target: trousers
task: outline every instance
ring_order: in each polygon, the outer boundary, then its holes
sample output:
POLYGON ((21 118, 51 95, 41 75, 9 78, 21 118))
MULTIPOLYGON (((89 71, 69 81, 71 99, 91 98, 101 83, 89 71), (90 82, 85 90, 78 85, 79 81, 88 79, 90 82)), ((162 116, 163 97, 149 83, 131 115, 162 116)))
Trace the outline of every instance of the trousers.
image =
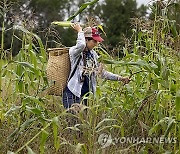
MULTIPOLYGON (((80 98, 76 96, 71 92, 67 86, 66 87, 63 92, 62 99, 64 108, 70 108, 73 103, 80 103, 82 99, 82 97, 86 94, 88 95, 86 96, 90 95, 86 93, 88 92, 84 93, 82 93, 80 98)), ((83 104, 87 106, 87 99, 83 99, 83 104)))

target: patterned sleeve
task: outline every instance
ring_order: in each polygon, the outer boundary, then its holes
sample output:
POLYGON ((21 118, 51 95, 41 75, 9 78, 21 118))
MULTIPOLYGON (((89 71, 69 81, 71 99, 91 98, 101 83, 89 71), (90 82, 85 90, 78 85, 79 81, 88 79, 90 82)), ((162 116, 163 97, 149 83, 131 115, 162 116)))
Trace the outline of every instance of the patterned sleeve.
POLYGON ((120 80, 121 76, 117 74, 115 74, 111 72, 107 71, 104 69, 104 65, 100 63, 98 69, 98 73, 102 79, 110 80, 114 80, 115 81, 120 80))
POLYGON ((120 76, 111 72, 109 72, 105 70, 103 70, 101 76, 101 78, 109 80, 114 80, 115 81, 119 80, 120 76))
MULTIPOLYGON (((101 78, 104 79, 117 81, 118 80, 122 77, 121 76, 113 73, 105 70, 104 67, 104 66, 101 62, 100 64, 97 60, 98 72, 98 76, 99 74, 101 78)), ((95 51, 94 54, 94 55, 96 59, 96 61, 99 57, 95 51)))
POLYGON ((83 51, 86 46, 86 40, 85 42, 84 32, 78 32, 78 37, 77 38, 76 45, 72 48, 70 48, 69 52, 70 56, 75 58, 79 56, 82 51, 83 51))

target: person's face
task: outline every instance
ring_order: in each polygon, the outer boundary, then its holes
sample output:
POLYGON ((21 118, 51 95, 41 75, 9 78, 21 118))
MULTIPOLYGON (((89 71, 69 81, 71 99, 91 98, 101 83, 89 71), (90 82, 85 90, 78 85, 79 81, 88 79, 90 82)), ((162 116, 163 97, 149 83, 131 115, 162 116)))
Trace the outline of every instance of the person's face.
POLYGON ((94 47, 98 45, 99 42, 95 40, 91 39, 93 40, 87 40, 87 42, 86 40, 87 46, 90 50, 94 48, 94 47))

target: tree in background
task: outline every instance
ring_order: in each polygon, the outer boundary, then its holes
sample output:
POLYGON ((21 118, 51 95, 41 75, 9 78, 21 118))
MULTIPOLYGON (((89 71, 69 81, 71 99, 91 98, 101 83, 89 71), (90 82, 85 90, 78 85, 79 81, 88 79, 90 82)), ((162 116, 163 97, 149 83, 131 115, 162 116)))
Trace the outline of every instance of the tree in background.
MULTIPOLYGON (((12 37, 13 32, 14 34, 13 26, 16 25, 21 25, 25 27, 27 29, 38 34, 45 44, 46 40, 45 36, 49 35, 49 40, 51 40, 49 44, 48 44, 50 47, 54 45, 53 41, 56 42, 55 38, 57 38, 57 32, 59 29, 55 32, 54 29, 50 32, 49 31, 49 27, 52 21, 57 20, 64 20, 68 13, 66 8, 68 8, 68 4, 70 3, 70 0, 50 0, 52 1, 46 0, 2 0, 4 1, 0 3, 0 13, 1 11, 0 18, 0 27, 3 27, 3 22, 4 24, 5 29, 4 36, 4 50, 12 50, 14 55, 19 52, 21 48, 21 44, 20 40, 17 39, 17 37, 12 37), (12 39, 13 41, 13 47, 12 44, 12 39)), ((19 31, 15 31, 15 32, 17 36, 21 33, 19 31)), ((2 36, 1 34, 0 39, 2 36)))
POLYGON ((66 5, 71 1, 69 0, 30 0, 28 6, 28 10, 31 10, 36 18, 37 16, 38 26, 40 26, 42 28, 47 28, 50 24, 52 21, 57 20, 64 20, 67 15, 65 9, 66 11, 66 5))
POLYGON ((113 47, 117 45, 118 45, 119 42, 122 42, 123 36, 123 35, 130 36, 131 32, 131 27, 130 29, 131 23, 130 25, 130 20, 136 13, 136 2, 132 0, 123 1, 121 0, 117 0, 113 1, 109 0, 105 0, 105 4, 102 5, 103 14, 102 14, 100 18, 103 19, 106 29, 108 41, 113 47))
MULTIPOLYGON (((46 41, 48 41, 47 46, 48 47, 56 47, 57 44, 61 42, 62 44, 67 46, 71 46, 75 43, 75 39, 76 35, 72 29, 67 29, 56 27, 50 27, 52 21, 61 21, 66 20, 69 16, 73 15, 84 2, 87 2, 87 0, 78 0, 74 1, 68 0, 11 0, 7 1, 14 4, 6 17, 6 18, 11 17, 11 24, 6 20, 6 24, 10 27, 15 24, 21 24, 25 25, 25 27, 38 34, 45 44, 46 41), (60 39, 56 40, 58 35, 60 39), (48 40, 45 37, 48 36, 48 40)), ((146 9, 143 5, 141 8, 137 8, 136 1, 132 0, 105 0, 101 3, 99 2, 85 10, 85 11, 76 17, 74 21, 80 21, 84 22, 88 16, 91 17, 99 17, 104 26, 106 34, 108 39, 105 39, 107 44, 112 47, 116 47, 121 43, 122 45, 124 35, 127 37, 131 36, 131 18, 136 17, 144 16, 146 13, 146 9)), ((11 40, 6 41, 6 48, 10 48, 11 40)), ((17 51, 20 49, 15 49, 13 51, 17 51)), ((10 34, 10 30, 6 33, 10 34)), ((2 17, 0 21, 2 24, 2 17)))

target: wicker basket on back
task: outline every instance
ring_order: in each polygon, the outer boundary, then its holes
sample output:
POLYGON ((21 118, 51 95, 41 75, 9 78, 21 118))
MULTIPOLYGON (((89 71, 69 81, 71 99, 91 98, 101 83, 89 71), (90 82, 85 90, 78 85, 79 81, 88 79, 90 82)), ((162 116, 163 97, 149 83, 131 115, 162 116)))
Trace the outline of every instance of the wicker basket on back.
POLYGON ((49 50, 48 48, 49 56, 47 67, 47 76, 50 87, 49 86, 48 93, 50 95, 54 95, 61 96, 63 91, 63 90, 67 84, 68 76, 69 78, 70 69, 70 65, 69 52, 68 54, 69 48, 50 48, 49 50))

